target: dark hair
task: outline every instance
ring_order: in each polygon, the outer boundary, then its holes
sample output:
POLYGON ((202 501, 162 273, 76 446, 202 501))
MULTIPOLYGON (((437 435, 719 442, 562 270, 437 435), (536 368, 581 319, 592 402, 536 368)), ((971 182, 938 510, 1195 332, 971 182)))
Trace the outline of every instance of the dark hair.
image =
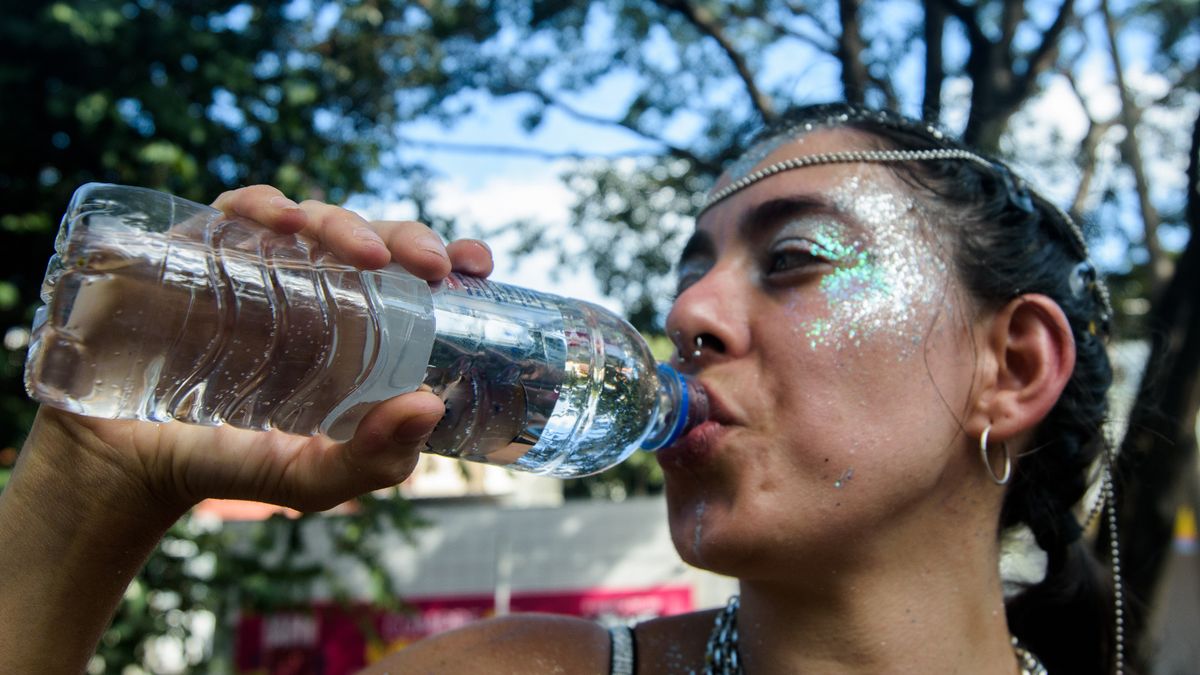
POLYGON ((1091 554, 1073 511, 1087 489, 1091 470, 1107 447, 1103 428, 1112 373, 1105 346, 1110 320, 1107 295, 1097 282, 1080 232, 1065 213, 1028 188, 1001 163, 974 151, 936 127, 892 113, 842 103, 798 107, 760 135, 767 138, 796 134, 812 128, 849 128, 868 135, 884 150, 960 149, 969 151, 988 161, 945 160, 890 162, 885 165, 914 189, 914 195, 948 224, 940 229, 952 236, 954 265, 964 288, 981 306, 999 306, 1024 293, 1044 294, 1059 304, 1069 321, 1077 352, 1075 368, 1059 400, 1037 429, 1032 447, 1018 462, 1003 504, 1000 527, 1026 523, 1048 556, 1046 579, 1007 602, 1009 630, 1054 673, 1100 673, 1110 669, 1112 600, 1106 571, 1091 554))

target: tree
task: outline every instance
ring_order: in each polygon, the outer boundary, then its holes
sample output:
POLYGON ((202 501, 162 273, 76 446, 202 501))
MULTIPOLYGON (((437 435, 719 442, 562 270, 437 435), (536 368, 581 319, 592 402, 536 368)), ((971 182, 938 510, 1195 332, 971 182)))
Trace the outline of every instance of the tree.
MULTIPOLYGON (((395 121, 424 110, 456 86, 442 70, 455 51, 493 35, 497 26, 471 2, 427 2, 420 8, 396 4, 312 2, 309 12, 290 2, 84 0, 77 2, 11 1, 0 7, 0 130, 5 151, 0 157, 0 227, 6 244, 0 252, 0 329, 6 333, 0 372, 0 488, 35 410, 21 386, 25 341, 59 215, 74 187, 93 180, 153 187, 204 202, 235 186, 261 182, 275 184, 296 198, 323 197, 336 202, 361 191, 419 193, 422 169, 390 155, 395 121), (372 171, 387 167, 390 186, 372 184, 372 171)), ((316 566, 265 565, 255 551, 239 554, 229 551, 227 534, 208 532, 187 518, 174 529, 137 579, 98 652, 111 671, 141 662, 143 646, 155 635, 185 635, 189 613, 206 609, 225 619, 232 587, 238 590, 234 604, 258 605, 288 600, 281 584, 292 583, 297 590, 323 572, 316 566)), ((373 529, 415 524, 402 499, 367 496, 358 502, 358 520, 340 528, 362 541, 356 548, 368 562, 373 529)), ((266 539, 299 526, 279 518, 264 526, 266 539)), ((376 594, 377 601, 398 597, 385 583, 376 594)))

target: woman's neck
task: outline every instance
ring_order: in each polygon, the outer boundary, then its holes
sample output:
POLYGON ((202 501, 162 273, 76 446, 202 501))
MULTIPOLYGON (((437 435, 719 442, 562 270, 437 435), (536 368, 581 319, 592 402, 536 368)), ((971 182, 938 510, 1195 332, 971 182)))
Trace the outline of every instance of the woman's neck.
POLYGON ((1009 636, 997 568, 994 535, 976 537, 976 541, 922 541, 903 550, 875 551, 850 568, 830 569, 822 575, 812 573, 813 565, 805 565, 804 578, 741 581, 741 608, 738 614, 739 652, 748 673, 805 672, 838 673, 936 672, 1015 673, 1017 668, 1009 636))

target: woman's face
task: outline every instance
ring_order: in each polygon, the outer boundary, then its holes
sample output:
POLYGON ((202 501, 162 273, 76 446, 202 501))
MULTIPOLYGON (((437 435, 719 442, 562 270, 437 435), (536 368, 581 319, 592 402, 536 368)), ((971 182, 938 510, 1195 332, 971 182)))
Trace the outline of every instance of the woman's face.
MULTIPOLYGON (((948 250, 921 206, 885 166, 866 164, 830 164, 784 172, 757 182, 704 212, 679 264, 680 292, 666 326, 681 347, 680 368, 698 375, 714 399, 714 417, 671 448, 661 451, 674 539, 683 557, 693 564, 740 576, 794 569, 795 560, 834 562, 926 528, 966 507, 963 486, 975 467, 958 423, 967 405, 976 355, 967 305, 954 280, 948 250), (696 336, 701 337, 701 356, 693 357, 696 336)), ((821 130, 754 149, 722 181, 787 158, 868 147, 861 135, 843 130, 821 130)))

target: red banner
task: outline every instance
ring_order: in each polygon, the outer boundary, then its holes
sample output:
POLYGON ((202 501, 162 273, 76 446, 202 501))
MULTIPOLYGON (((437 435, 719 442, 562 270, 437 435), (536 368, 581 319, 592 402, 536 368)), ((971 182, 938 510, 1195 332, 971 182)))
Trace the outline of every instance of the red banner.
MULTIPOLYGON (((493 596, 409 598, 409 612, 384 611, 368 606, 319 605, 294 611, 243 615, 238 622, 235 666, 239 673, 270 675, 348 675, 394 651, 424 637, 453 629, 495 614, 493 596)), ((511 612, 545 612, 575 616, 610 623, 626 623, 691 611, 693 607, 691 588, 685 585, 629 590, 590 589, 578 591, 513 594, 509 603, 511 612)))

